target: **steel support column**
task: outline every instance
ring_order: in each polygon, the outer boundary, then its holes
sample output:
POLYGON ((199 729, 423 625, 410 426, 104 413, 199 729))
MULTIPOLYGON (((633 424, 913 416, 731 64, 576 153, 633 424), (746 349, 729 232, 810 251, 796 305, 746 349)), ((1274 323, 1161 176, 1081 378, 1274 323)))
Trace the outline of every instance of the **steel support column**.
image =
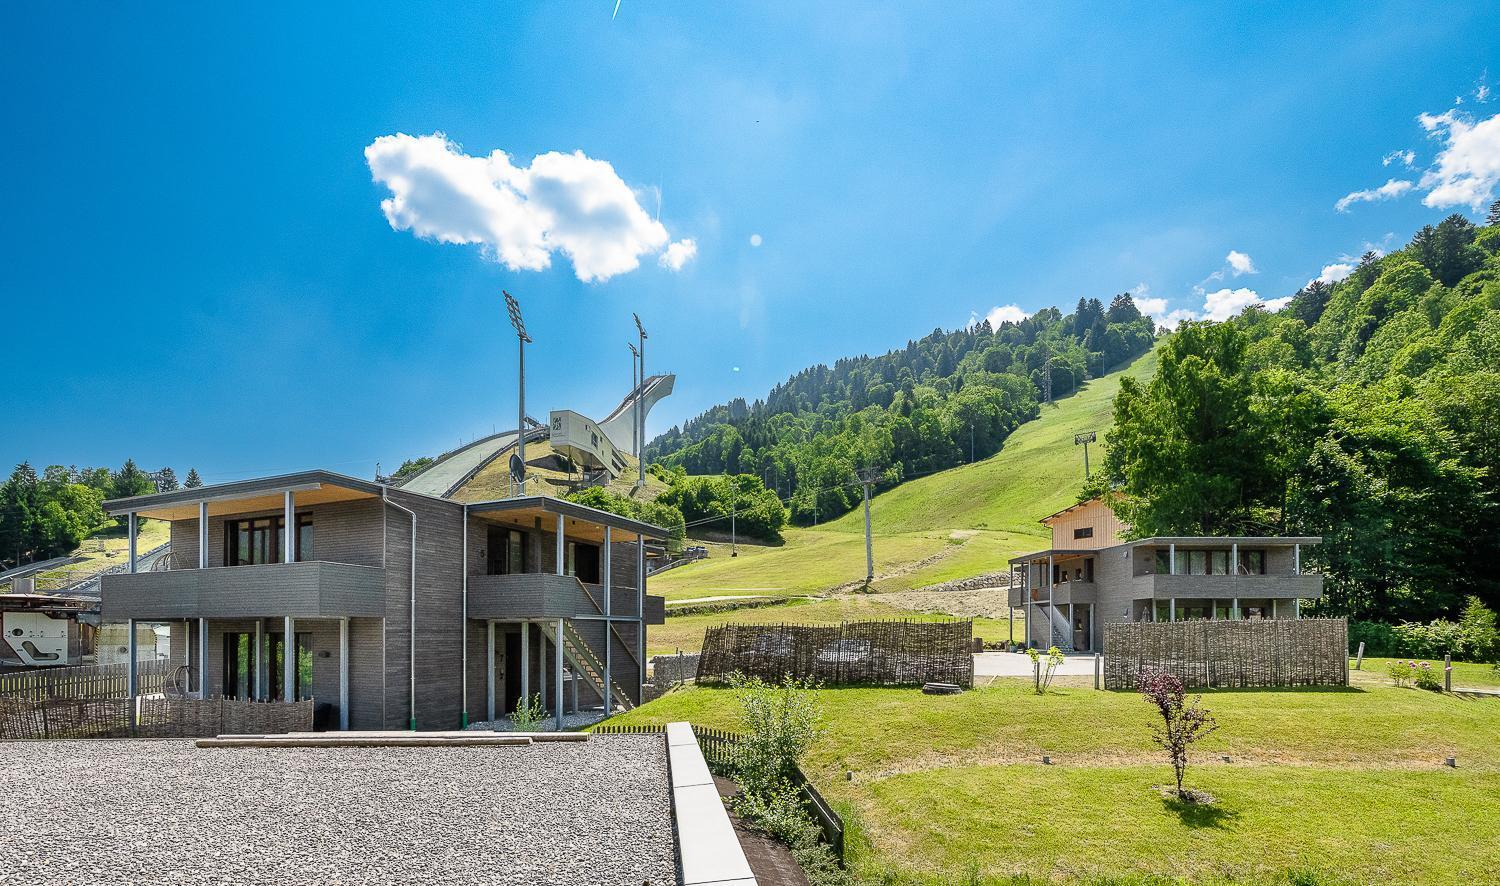
POLYGON ((296 701, 295 679, 298 665, 295 637, 295 619, 291 616, 284 616, 284 644, 282 668, 283 686, 282 702, 292 702, 296 701))
POLYGON ((486 647, 486 702, 487 720, 492 723, 496 718, 496 708, 495 704, 496 692, 495 668, 496 648, 496 628, 494 620, 487 620, 486 625, 486 634, 487 638, 486 647))
POLYGON ((208 631, 206 618, 200 618, 198 628, 199 634, 198 638, 199 644, 199 677, 198 684, 199 697, 206 699, 208 695, 208 684, 207 680, 208 674, 207 664, 208 660, 208 631))
POLYGON ((198 534, 198 567, 205 570, 208 566, 208 503, 204 501, 199 503, 198 534))
POLYGON ((555 669, 555 684, 554 695, 556 731, 561 732, 563 728, 564 716, 564 698, 563 681, 564 659, 564 619, 557 619, 555 627, 554 655, 555 669))
POLYGON ((604 662, 602 700, 604 714, 608 716, 612 711, 612 648, 613 642, 612 613, 612 534, 611 527, 606 525, 603 531, 602 572, 604 620, 604 662))
POLYGON ((350 621, 348 617, 341 617, 339 627, 339 678, 340 682, 339 699, 339 712, 340 729, 347 731, 350 727, 349 696, 349 653, 350 645, 349 641, 350 621))

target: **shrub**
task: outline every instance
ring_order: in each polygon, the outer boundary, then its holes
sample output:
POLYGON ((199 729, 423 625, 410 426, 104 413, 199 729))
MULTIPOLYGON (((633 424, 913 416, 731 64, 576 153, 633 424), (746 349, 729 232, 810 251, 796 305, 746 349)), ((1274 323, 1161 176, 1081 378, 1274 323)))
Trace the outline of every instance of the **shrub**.
POLYGON ((1169 753, 1174 772, 1178 798, 1191 803, 1194 799, 1183 787, 1189 747, 1216 729, 1217 723, 1208 711, 1201 707, 1201 696, 1195 696, 1190 705, 1185 703, 1185 690, 1182 681, 1173 674, 1146 668, 1140 676, 1139 690, 1149 703, 1155 706, 1163 721, 1161 726, 1153 727, 1152 740, 1169 753))
POLYGON ((1035 683, 1035 690, 1037 694, 1045 694, 1049 689, 1057 668, 1066 660, 1059 647, 1050 646, 1046 654, 1045 668, 1039 667, 1041 654, 1034 648, 1027 648, 1027 653, 1033 664, 1036 672, 1035 683))
POLYGON ((759 678, 733 674, 729 682, 739 698, 744 735, 735 751, 734 774, 745 794, 768 796, 784 783, 790 783, 799 760, 821 732, 821 714, 809 690, 813 687, 811 683, 787 677, 779 684, 771 684, 759 678))
POLYGON ((1403 687, 1409 684, 1414 678, 1417 665, 1415 661, 1402 660, 1398 659, 1391 662, 1388 668, 1388 672, 1392 679, 1395 686, 1403 687))
POLYGON ((512 731, 523 732, 535 732, 538 724, 547 718, 541 695, 536 693, 529 699, 523 696, 518 698, 516 708, 510 716, 512 731))
POLYGON ((1439 669, 1432 666, 1426 661, 1421 661, 1414 674, 1414 681, 1417 688, 1433 691, 1441 691, 1443 687, 1443 680, 1439 673, 1439 669))
POLYGON ((1352 622, 1350 626, 1351 649, 1363 641, 1366 645, 1366 655, 1374 657, 1440 658, 1448 653, 1462 661, 1493 662, 1500 658, 1500 629, 1495 612, 1484 605, 1478 597, 1471 596, 1467 600, 1460 618, 1456 621, 1437 619, 1427 623, 1410 622, 1394 625, 1372 622, 1352 622))

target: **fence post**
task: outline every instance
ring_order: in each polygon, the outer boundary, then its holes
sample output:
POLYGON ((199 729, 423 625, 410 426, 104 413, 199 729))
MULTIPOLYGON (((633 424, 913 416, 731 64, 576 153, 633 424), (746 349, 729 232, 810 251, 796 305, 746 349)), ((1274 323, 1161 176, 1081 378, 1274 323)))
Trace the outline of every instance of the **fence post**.
POLYGON ((1036 691, 1040 692, 1040 672, 1041 674, 1040 658, 1038 657, 1033 661, 1034 667, 1034 684, 1036 691))
POLYGON ((1094 675, 1095 689, 1098 690, 1102 689, 1102 654, 1096 653, 1094 657, 1094 675))
POLYGON ((1452 654, 1450 652, 1445 654, 1444 661, 1444 692, 1452 692, 1452 654))
POLYGON ((1362 661, 1365 650, 1365 642, 1361 641, 1358 646, 1356 659, 1355 670, 1362 670, 1362 661))

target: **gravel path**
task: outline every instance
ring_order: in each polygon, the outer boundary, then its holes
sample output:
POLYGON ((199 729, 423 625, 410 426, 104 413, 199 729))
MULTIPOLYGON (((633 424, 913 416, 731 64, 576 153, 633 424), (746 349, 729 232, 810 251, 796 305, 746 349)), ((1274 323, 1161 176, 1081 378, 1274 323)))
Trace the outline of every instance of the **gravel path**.
POLYGON ((663 742, 659 736, 620 735, 511 748, 197 749, 188 741, 72 741, 0 743, 0 883, 330 883, 451 882, 522 884, 674 884, 676 865, 663 742))
MULTIPOLYGON (((584 710, 579 712, 563 714, 563 731, 576 731, 602 721, 606 716, 602 710, 584 710)), ((514 725, 508 716, 492 721, 480 721, 472 722, 465 728, 477 731, 498 731, 503 732, 516 731, 514 725)), ((530 732, 549 732, 556 731, 556 719, 550 716, 530 728, 530 732)))

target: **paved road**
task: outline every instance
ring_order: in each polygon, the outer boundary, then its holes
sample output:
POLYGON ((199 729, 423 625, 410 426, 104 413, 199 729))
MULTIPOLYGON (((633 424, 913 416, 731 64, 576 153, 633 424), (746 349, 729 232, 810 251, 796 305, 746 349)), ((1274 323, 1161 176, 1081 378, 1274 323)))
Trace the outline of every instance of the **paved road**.
MULTIPOLYGON (((1029 656, 1023 653, 986 652, 974 654, 975 676, 1032 677, 1034 672, 1029 656)), ((1094 672, 1094 656, 1091 652, 1066 655, 1064 663, 1056 671, 1057 676, 1092 676, 1094 672)))

